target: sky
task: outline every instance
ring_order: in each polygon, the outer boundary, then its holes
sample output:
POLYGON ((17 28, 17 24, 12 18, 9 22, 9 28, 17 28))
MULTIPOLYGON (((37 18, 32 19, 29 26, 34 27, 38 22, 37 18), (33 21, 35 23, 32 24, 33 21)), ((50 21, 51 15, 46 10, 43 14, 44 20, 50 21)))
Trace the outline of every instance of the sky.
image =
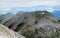
POLYGON ((60 9, 60 0, 0 0, 0 15, 2 13, 6 14, 4 13, 10 12, 14 12, 22 10, 20 11, 24 10, 23 11, 36 10, 40 10, 40 9, 49 11, 60 10, 59 7, 60 9))

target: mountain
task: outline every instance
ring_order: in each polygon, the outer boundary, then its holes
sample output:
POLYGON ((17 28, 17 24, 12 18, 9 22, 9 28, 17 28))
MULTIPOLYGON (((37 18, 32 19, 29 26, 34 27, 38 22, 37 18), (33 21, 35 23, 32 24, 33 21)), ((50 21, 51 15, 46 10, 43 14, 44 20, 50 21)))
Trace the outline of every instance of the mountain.
POLYGON ((54 7, 53 8, 54 11, 52 13, 56 18, 60 19, 60 6, 59 5, 54 7))
POLYGON ((4 21, 4 25, 8 27, 8 28, 13 30, 26 37, 27 38, 60 38, 60 22, 57 18, 47 11, 39 11, 25 12, 20 12, 20 10, 17 14, 13 15, 10 19, 5 22, 4 21))
POLYGON ((52 16, 53 14, 56 18, 60 19, 60 10, 54 10, 54 12, 52 12, 52 16))
POLYGON ((8 14, 4 14, 0 15, 0 23, 3 24, 9 20, 12 16, 10 13, 6 13, 8 14))

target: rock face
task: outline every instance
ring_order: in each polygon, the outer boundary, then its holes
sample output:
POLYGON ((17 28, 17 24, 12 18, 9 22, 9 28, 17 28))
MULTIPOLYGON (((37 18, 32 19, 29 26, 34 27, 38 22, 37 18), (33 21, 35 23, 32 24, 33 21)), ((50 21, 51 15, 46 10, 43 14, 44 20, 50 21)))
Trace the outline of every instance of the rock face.
POLYGON ((19 12, 15 15, 11 17, 8 21, 4 23, 4 25, 13 30, 19 33, 20 34, 21 34, 27 38, 60 38, 60 23, 58 19, 53 16, 53 15, 46 11, 35 11, 31 12, 19 12))
POLYGON ((1 19, 0 23, 3 24, 9 20, 11 19, 12 15, 9 13, 5 14, 0 15, 0 19, 1 19))
POLYGON ((9 29, 3 25, 0 24, 0 38, 26 38, 24 36, 20 35, 17 33, 9 29))
MULTIPOLYGON (((23 28, 20 30, 20 28, 17 29, 18 30, 18 33, 21 33, 23 35, 26 36, 26 38, 60 38, 60 22, 58 21, 59 20, 49 13, 49 12, 46 11, 41 11, 41 12, 40 11, 32 12, 29 14, 30 16, 26 16, 29 17, 27 18, 28 19, 28 22, 25 23, 25 24, 23 24, 23 28), (28 18, 29 18, 29 19, 28 18), (18 29, 19 29, 19 30, 18 29)), ((23 21, 23 22, 25 22, 23 21)))

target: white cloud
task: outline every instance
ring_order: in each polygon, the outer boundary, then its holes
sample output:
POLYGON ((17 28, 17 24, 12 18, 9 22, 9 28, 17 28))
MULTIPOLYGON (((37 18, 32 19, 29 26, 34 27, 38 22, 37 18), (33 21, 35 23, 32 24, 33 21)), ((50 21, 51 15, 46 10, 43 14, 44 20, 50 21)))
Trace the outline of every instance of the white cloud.
POLYGON ((54 12, 54 9, 52 8, 44 8, 46 9, 42 9, 40 10, 45 10, 50 12, 54 12))
POLYGON ((1 9, 4 10, 11 10, 11 8, 7 8, 5 9, 1 9))
POLYGON ((3 13, 1 14, 5 14, 7 13, 3 13))
POLYGON ((54 11, 53 9, 47 9, 47 11, 51 12, 55 12, 54 11))
POLYGON ((52 6, 60 5, 60 2, 57 0, 1 0, 0 3, 0 9, 7 9, 15 7, 30 7, 39 5, 52 6))

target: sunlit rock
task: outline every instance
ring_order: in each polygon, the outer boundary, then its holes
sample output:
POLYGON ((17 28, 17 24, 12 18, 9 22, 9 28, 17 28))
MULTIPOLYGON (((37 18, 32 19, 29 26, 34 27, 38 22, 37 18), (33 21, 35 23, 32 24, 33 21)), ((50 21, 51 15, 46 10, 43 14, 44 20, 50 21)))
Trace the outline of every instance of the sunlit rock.
POLYGON ((25 37, 11 30, 4 26, 5 25, 0 24, 0 38, 25 38, 25 37))

